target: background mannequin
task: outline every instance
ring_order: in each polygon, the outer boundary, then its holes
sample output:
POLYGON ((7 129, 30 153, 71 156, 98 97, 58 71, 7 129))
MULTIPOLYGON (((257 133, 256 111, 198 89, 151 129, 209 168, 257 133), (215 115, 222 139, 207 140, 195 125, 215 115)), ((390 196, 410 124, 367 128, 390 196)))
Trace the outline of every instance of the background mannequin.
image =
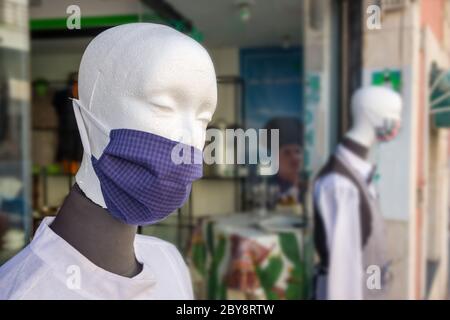
POLYGON ((0 298, 16 299, 20 298, 59 299, 87 298, 102 299, 187 299, 192 298, 192 288, 188 271, 180 255, 174 246, 158 239, 141 236, 135 238, 137 226, 126 223, 112 216, 106 205, 99 178, 93 167, 91 156, 100 159, 109 143, 111 130, 115 129, 144 132, 203 150, 207 126, 215 110, 217 99, 216 77, 212 62, 206 50, 191 38, 166 26, 148 23, 136 23, 111 28, 97 36, 86 49, 80 65, 78 83, 79 97, 73 108, 82 105, 84 109, 75 112, 84 150, 82 164, 76 176, 76 182, 54 221, 42 222, 49 224, 50 228, 43 226, 30 245, 0 269, 0 298), (66 267, 81 265, 81 272, 84 277, 80 291, 67 290, 64 280, 66 267), (27 275, 27 281, 17 284, 18 270, 27 275), (101 122, 101 126, 92 121, 93 116, 101 122), (49 279, 39 276, 44 272, 49 279), (54 270, 48 273, 49 264, 54 270), (37 267, 29 262, 36 261, 37 267), (35 281, 33 289, 28 288, 35 281), (36 274, 38 281, 33 280, 36 274))
POLYGON ((315 243, 321 260, 316 285, 316 294, 318 299, 368 299, 379 298, 385 294, 384 281, 379 289, 369 290, 366 285, 367 275, 367 265, 377 265, 380 269, 383 282, 387 272, 388 260, 384 253, 382 215, 378 212, 377 197, 372 181, 374 169, 367 159, 370 150, 376 141, 389 141, 397 136, 400 125, 402 105, 401 97, 390 89, 382 87, 367 87, 357 90, 352 98, 352 113, 354 125, 346 135, 334 154, 319 174, 314 187, 315 225, 315 243))

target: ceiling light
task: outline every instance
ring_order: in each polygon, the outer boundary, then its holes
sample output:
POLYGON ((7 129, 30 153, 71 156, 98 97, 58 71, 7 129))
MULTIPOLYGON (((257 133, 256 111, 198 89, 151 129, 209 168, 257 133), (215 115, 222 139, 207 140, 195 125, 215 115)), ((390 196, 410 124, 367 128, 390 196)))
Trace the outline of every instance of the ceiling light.
POLYGON ((248 22, 250 20, 251 16, 251 12, 250 8, 252 4, 253 6, 253 1, 247 0, 240 0, 242 1, 237 1, 236 4, 240 20, 244 22, 248 22))

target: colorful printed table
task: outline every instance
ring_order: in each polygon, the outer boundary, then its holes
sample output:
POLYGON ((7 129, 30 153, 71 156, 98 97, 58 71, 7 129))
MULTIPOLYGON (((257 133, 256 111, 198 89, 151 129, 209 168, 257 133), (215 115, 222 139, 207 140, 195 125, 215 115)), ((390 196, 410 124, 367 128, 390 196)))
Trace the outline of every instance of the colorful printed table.
POLYGON ((218 299, 307 299, 311 297, 313 254, 313 244, 311 234, 308 227, 274 232, 261 228, 260 222, 262 218, 254 214, 236 214, 218 218, 211 218, 202 220, 194 232, 189 255, 190 264, 197 298, 218 299))

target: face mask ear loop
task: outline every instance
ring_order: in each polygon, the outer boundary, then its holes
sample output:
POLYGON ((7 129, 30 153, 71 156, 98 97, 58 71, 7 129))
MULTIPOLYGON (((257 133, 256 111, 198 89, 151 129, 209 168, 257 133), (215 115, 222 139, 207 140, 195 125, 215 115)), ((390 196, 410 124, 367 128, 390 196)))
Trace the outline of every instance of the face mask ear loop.
POLYGON ((77 99, 71 99, 73 104, 74 112, 79 131, 80 135, 80 136, 84 150, 88 155, 92 155, 89 142, 86 126, 81 113, 81 108, 80 104, 77 99))
MULTIPOLYGON (((84 107, 79 101, 80 100, 76 100, 76 104, 78 108, 81 112, 81 117, 86 116, 89 118, 90 122, 94 124, 106 137, 109 137, 109 132, 110 130, 103 125, 97 118, 93 116, 91 112, 84 107)), ((71 99, 74 101, 75 101, 75 99, 71 99)))

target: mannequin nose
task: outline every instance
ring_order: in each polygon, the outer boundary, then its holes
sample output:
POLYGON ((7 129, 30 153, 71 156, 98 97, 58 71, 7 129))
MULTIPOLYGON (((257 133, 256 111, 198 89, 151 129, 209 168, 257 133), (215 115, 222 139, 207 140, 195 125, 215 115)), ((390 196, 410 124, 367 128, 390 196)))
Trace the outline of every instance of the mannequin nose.
POLYGON ((198 149, 202 149, 204 145, 205 137, 206 133, 203 127, 192 122, 186 126, 182 127, 180 125, 179 137, 179 141, 183 143, 194 147, 198 149))
POLYGON ((206 132, 203 124, 197 119, 195 114, 191 114, 191 112, 183 114, 179 119, 177 128, 176 128, 179 141, 185 144, 195 147, 202 150, 204 142, 206 132))
POLYGON ((192 145, 193 141, 193 134, 194 128, 192 128, 186 123, 182 126, 179 127, 181 128, 179 133, 180 137, 179 141, 185 144, 192 145))

